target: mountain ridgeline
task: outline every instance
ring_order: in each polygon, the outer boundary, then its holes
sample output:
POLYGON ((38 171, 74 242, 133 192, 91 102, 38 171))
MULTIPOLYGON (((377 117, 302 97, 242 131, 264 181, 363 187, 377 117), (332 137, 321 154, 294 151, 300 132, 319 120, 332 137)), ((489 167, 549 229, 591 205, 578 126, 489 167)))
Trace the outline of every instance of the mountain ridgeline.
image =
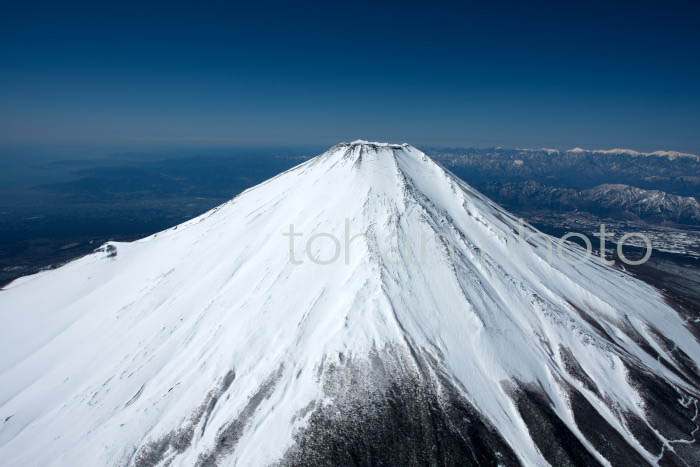
POLYGON ((601 217, 612 217, 621 219, 640 220, 655 224, 678 224, 700 226, 700 202, 694 197, 687 197, 669 194, 659 190, 648 190, 621 184, 606 184, 583 190, 547 186, 535 181, 526 182, 492 183, 483 186, 482 191, 508 208, 519 210, 544 209, 558 211, 586 211, 601 217))
POLYGON ((562 151, 543 149, 517 149, 495 148, 485 149, 445 148, 429 148, 430 155, 455 173, 479 188, 493 182, 504 183, 535 181, 550 186, 583 190, 606 184, 623 184, 648 190, 660 190, 671 194, 700 198, 700 161, 697 156, 664 152, 647 154, 626 150, 587 151, 581 150, 562 151))
POLYGON ((338 145, 185 223, 134 242, 112 242, 62 267, 14 280, 0 295, 0 464, 15 466, 306 466, 679 466, 700 465, 698 402, 700 395, 700 317, 672 303, 668 296, 572 244, 543 236, 411 145, 357 141, 338 145))

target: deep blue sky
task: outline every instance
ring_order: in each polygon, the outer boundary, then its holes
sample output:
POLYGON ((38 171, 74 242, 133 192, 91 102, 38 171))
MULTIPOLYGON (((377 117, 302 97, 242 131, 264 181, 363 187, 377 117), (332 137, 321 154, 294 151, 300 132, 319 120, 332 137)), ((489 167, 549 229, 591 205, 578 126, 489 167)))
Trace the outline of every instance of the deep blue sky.
POLYGON ((700 7, 672 2, 637 2, 611 5, 580 2, 573 4, 483 2, 478 4, 426 2, 375 5, 350 2, 335 5, 292 2, 283 4, 177 3, 147 6, 117 2, 111 7, 23 2, 27 7, 3 5, 0 15, 0 142, 207 142, 241 144, 326 144, 358 138, 411 142, 415 144, 581 147, 630 147, 643 150, 674 149, 700 153, 700 7))

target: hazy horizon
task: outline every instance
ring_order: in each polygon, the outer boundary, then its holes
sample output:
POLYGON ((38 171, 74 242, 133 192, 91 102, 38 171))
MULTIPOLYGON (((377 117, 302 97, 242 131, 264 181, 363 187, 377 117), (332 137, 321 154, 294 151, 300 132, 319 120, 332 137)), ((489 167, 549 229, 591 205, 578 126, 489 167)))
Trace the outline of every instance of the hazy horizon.
POLYGON ((700 33, 695 24, 700 6, 650 3, 565 5, 553 2, 532 7, 518 4, 362 5, 267 4, 262 6, 219 3, 195 6, 164 4, 104 6, 75 2, 58 5, 7 5, 0 21, 0 100, 0 142, 58 144, 75 143, 166 144, 324 145, 357 139, 407 142, 414 145, 591 148, 623 147, 644 151, 663 149, 700 153, 700 87, 696 86, 700 65, 700 33))

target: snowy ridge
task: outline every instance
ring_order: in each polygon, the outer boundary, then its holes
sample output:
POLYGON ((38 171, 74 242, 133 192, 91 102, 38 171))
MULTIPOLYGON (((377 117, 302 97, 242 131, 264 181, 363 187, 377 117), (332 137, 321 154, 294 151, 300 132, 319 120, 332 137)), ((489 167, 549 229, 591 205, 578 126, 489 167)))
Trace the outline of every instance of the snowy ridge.
MULTIPOLYGON (((576 153, 580 154, 587 153, 595 154, 593 153, 616 155, 643 156, 652 156, 665 157, 671 160, 674 160, 678 158, 688 158, 700 161, 700 156, 693 154, 675 151, 661 150, 650 152, 642 152, 630 149, 617 148, 611 149, 585 149, 578 147, 577 147, 563 151, 558 149, 548 148, 539 148, 535 149, 531 148, 517 148, 515 150, 531 152, 544 152, 550 155, 565 153, 576 153)), ((498 147, 495 149, 502 149, 504 148, 498 147)))
MULTIPOLYGON (((585 261, 581 248, 554 240, 554 255, 549 255, 549 240, 508 213, 411 146, 358 141, 336 145, 327 152, 253 188, 209 212, 176 227, 132 243, 114 243, 58 269, 16 280, 0 294, 0 465, 118 466, 301 465, 312 462, 340 463, 342 454, 312 443, 317 439, 361 439, 363 428, 391 422, 376 414, 387 400, 410 416, 425 413, 451 421, 419 454, 440 460, 434 449, 461 422, 467 427, 456 436, 482 464, 529 465, 626 465, 695 461, 699 455, 695 444, 700 346, 691 327, 658 291, 595 259, 585 261), (606 444, 589 431, 589 411, 607 422, 606 444), (337 249, 327 237, 308 243, 312 234, 329 233, 341 240, 337 260, 317 265, 309 258, 332 259, 337 249), (657 394, 666 394, 663 403, 674 410, 670 423, 653 414, 657 394), (294 262, 290 261, 289 225, 302 236, 294 237, 294 262), (566 433, 571 439, 555 453, 546 446, 564 442, 566 433), (551 426, 561 438, 541 439, 551 426), (355 426, 338 428, 351 417, 358 417, 355 426), (519 242, 519 229, 529 238, 519 242)), ((344 449, 375 460, 392 445, 370 446, 379 431, 344 449)), ((401 452, 423 449, 403 439, 401 452)))
POLYGON ((534 181, 500 184, 493 184, 484 191, 508 206, 525 206, 530 209, 537 207, 568 211, 581 210, 606 215, 625 218, 636 216, 642 219, 657 222, 674 222, 679 224, 700 225, 700 203, 696 198, 675 195, 658 190, 649 190, 622 184, 604 184, 583 190, 549 186, 534 181))
POLYGON ((693 154, 686 153, 675 151, 659 150, 651 152, 641 152, 630 149, 623 149, 619 148, 604 150, 589 150, 576 147, 565 152, 580 153, 594 153, 611 154, 637 156, 656 156, 669 158, 671 160, 679 158, 691 158, 700 161, 700 156, 693 154))

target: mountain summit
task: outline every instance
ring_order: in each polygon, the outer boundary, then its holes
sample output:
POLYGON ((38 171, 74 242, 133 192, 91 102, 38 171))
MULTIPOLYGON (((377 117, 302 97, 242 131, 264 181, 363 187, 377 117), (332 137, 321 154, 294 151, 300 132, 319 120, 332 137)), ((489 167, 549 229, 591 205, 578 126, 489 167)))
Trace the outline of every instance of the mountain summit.
POLYGON ((195 219, 133 243, 109 243, 92 254, 57 269, 19 279, 0 293, 0 464, 16 466, 451 465, 582 465, 699 465, 700 451, 697 445, 700 347, 698 322, 676 312, 660 292, 566 242, 550 238, 515 218, 412 146, 358 141, 336 145, 325 153, 263 183, 195 219))

